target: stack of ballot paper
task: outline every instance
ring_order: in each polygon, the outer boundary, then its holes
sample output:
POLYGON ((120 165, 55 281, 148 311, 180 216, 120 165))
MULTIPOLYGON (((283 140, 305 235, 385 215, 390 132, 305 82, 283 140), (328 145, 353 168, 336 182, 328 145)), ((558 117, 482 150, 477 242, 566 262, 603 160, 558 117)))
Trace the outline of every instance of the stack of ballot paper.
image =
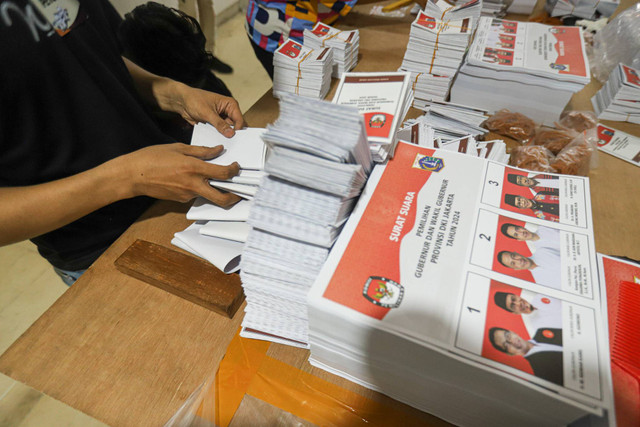
POLYGON ((443 1, 434 2, 429 0, 424 11, 420 11, 411 26, 410 37, 400 70, 411 72, 416 102, 424 102, 430 100, 442 100, 446 99, 452 79, 459 67, 465 52, 468 46, 480 13, 481 2, 477 1, 469 2, 459 6, 452 6, 443 1))
POLYGON ((504 108, 524 114, 535 121, 550 125, 556 120, 573 94, 590 82, 590 73, 582 33, 580 27, 549 26, 541 24, 511 21, 482 17, 471 47, 451 89, 451 102, 478 107, 493 113, 504 108))
MULTIPOLYGON (((481 15, 484 16, 496 17, 498 18, 502 17, 507 13, 507 9, 511 2, 507 0, 482 0, 482 6, 481 15)), ((461 0, 457 2, 462 4, 465 0, 461 0)))
POLYGON ((530 15, 535 7, 538 0, 513 0, 507 9, 507 13, 530 15))
POLYGON ((378 72, 374 73, 343 73, 333 101, 336 105, 355 106, 363 116, 371 154, 374 161, 381 162, 392 156, 395 148, 395 134, 399 126, 406 115, 413 101, 413 93, 410 82, 410 74, 405 72, 378 72))
POLYGON ((372 162, 363 120, 356 108, 288 95, 281 98, 280 115, 275 124, 269 125, 263 138, 270 148, 270 153, 264 169, 267 174, 253 200, 248 222, 251 227, 242 255, 241 278, 247 301, 246 311, 241 336, 263 339, 306 348, 308 341, 308 321, 306 305, 306 296, 340 231, 351 211, 372 167, 372 162))
POLYGON ((443 142, 470 135, 478 139, 489 131, 480 126, 488 117, 486 111, 481 110, 466 106, 445 102, 432 101, 423 107, 425 114, 417 119, 407 121, 407 123, 419 122, 429 126, 434 130, 436 139, 443 142))
POLYGON ((592 19, 595 15, 599 0, 546 0, 545 6, 545 10, 551 17, 564 16, 574 16, 587 19, 592 19))
POLYGON ((599 287, 588 178, 534 173, 451 151, 399 143, 393 159, 375 167, 356 206, 308 294, 310 363, 458 425, 481 426, 564 426, 585 415, 606 416, 613 410, 609 349, 606 328, 606 301, 599 287), (517 207, 506 202, 516 195, 545 201, 546 207, 517 207), (523 261, 517 265, 505 260, 512 255, 523 261), (519 177, 527 178, 527 186, 522 186, 519 177), (555 208, 549 209, 552 194, 555 208))
POLYGON ((504 141, 500 140, 482 141, 477 140, 486 132, 478 132, 479 124, 486 119, 485 115, 478 111, 462 106, 458 106, 448 103, 436 106, 434 102, 435 111, 429 111, 424 115, 415 119, 407 120, 397 134, 397 140, 431 148, 437 148, 449 151, 453 151, 502 163, 508 163, 509 158, 504 141), (437 115, 438 110, 442 113, 437 115))
POLYGON ((222 154, 208 162, 225 166, 237 161, 240 166, 239 174, 227 181, 209 180, 210 185, 221 190, 235 193, 244 199, 230 208, 222 208, 202 198, 197 198, 187 214, 187 219, 196 221, 182 232, 175 233, 172 243, 177 246, 207 260, 226 274, 238 271, 242 249, 249 232, 247 221, 253 197, 256 193, 261 180, 265 176, 264 167, 266 148, 261 136, 267 130, 260 128, 249 128, 237 130, 233 138, 225 138, 212 125, 200 123, 194 127, 191 144, 211 147, 223 144, 225 148, 222 154))
POLYGON ((619 64, 611 73, 608 80, 592 99, 594 110, 599 119, 617 121, 624 121, 640 124, 640 70, 632 68, 623 64, 619 64))
POLYGON ((291 93, 312 98, 324 98, 329 90, 333 68, 333 53, 330 47, 315 49, 305 46, 293 40, 287 39, 274 53, 273 63, 274 67, 273 92, 275 97, 285 93, 291 93))
POLYGON ((333 58, 333 77, 340 78, 343 72, 347 72, 354 68, 358 61, 359 43, 359 30, 345 31, 338 30, 323 23, 319 22, 310 30, 304 29, 304 45, 316 50, 321 50, 327 47, 332 48, 333 58))

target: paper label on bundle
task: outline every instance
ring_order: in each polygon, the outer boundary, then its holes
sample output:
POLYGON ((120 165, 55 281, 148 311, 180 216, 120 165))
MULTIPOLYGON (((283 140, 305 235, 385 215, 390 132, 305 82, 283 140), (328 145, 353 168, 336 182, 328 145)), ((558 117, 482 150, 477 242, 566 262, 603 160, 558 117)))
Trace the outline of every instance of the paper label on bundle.
POLYGON ((519 22, 497 19, 481 18, 470 58, 472 62, 481 62, 487 64, 494 64, 499 67, 517 68, 533 72, 540 72, 553 75, 567 75, 587 78, 589 73, 582 35, 580 27, 549 26, 540 24, 519 22))
POLYGON ((404 101, 409 82, 410 75, 406 73, 345 73, 338 88, 333 102, 338 104, 355 106, 364 117, 367 136, 370 142, 379 142, 387 145, 392 142, 399 117, 404 101))
POLYGON ((634 69, 623 64, 620 65, 622 69, 625 83, 640 88, 640 76, 638 71, 634 69))
POLYGON ((305 46, 292 40, 289 40, 276 50, 276 53, 284 56, 291 59, 300 59, 313 50, 305 46))
POLYGON ((597 134, 599 139, 598 144, 598 148, 602 151, 636 165, 636 166, 640 166, 640 138, 631 135, 615 129, 598 124, 597 127, 597 134))
POLYGON ((442 34, 458 34, 462 33, 464 34, 469 32, 471 20, 469 18, 453 21, 445 20, 447 21, 442 21, 438 18, 432 17, 421 11, 414 22, 417 25, 425 28, 433 33, 442 34))

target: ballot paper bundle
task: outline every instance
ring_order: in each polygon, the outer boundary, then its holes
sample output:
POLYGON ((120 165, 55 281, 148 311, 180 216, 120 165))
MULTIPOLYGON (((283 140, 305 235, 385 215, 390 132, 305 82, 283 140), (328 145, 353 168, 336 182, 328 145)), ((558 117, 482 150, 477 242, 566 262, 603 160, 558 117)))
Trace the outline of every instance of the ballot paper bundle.
POLYGON ((595 112, 599 119, 617 121, 624 121, 640 124, 640 70, 632 68, 623 64, 619 64, 611 73, 608 80, 592 99, 592 103, 595 112))
POLYGON ((410 74, 405 72, 378 72, 376 73, 343 73, 335 95, 333 99, 334 104, 349 106, 355 106, 364 118, 365 129, 371 155, 374 161, 382 162, 393 155, 396 143, 395 134, 400 124, 410 108, 413 98, 410 82, 410 74))
POLYGON ((441 101, 447 98, 452 79, 459 67, 480 14, 480 1, 472 1, 459 6, 452 6, 443 1, 434 2, 428 1, 424 11, 420 11, 411 26, 410 37, 400 70, 411 72, 412 87, 415 92, 414 106, 419 105, 431 100, 437 100, 441 101))
POLYGON ((449 103, 441 103, 432 107, 435 111, 429 111, 424 115, 415 119, 407 120, 396 134, 399 141, 407 142, 424 147, 442 149, 448 151, 454 151, 476 157, 484 158, 505 164, 509 161, 509 156, 506 151, 506 145, 502 140, 482 141, 477 140, 486 132, 479 132, 478 125, 487 118, 482 112, 467 107, 454 105, 449 103))
POLYGON ((573 94, 590 82, 590 72, 581 29, 577 27, 549 26, 541 24, 511 21, 482 17, 471 47, 451 89, 451 101, 460 104, 473 106, 484 109, 492 113, 503 108, 518 112, 544 124, 553 125, 573 94))
POLYGON ((338 30, 323 23, 319 22, 310 30, 304 29, 304 45, 316 50, 321 50, 327 47, 332 48, 333 60, 333 69, 332 76, 339 79, 343 72, 347 72, 354 68, 358 61, 359 43, 359 30, 345 31, 338 30))
POLYGON ((206 260, 224 272, 229 273, 238 271, 242 249, 249 232, 248 218, 252 200, 258 189, 260 182, 265 175, 264 168, 266 148, 261 136, 266 130, 261 128, 249 128, 237 130, 233 138, 225 138, 212 125, 200 123, 194 127, 191 145, 212 147, 223 144, 224 148, 223 154, 207 162, 219 165, 228 165, 236 161, 240 166, 239 174, 226 181, 210 180, 210 185, 220 190, 235 193, 244 199, 230 208, 222 208, 203 198, 197 198, 187 214, 187 219, 196 221, 183 231, 174 234, 173 244, 206 260))
POLYGON ((375 167, 356 206, 308 294, 310 363, 458 425, 483 426, 564 426, 587 414, 602 415, 611 409, 611 383, 606 326, 606 302, 599 289, 587 179, 582 177, 540 175, 451 151, 399 143, 393 159, 375 167), (557 222, 500 202, 512 192, 533 193, 533 189, 517 185, 511 175, 543 180, 554 188, 560 211, 571 205, 581 217, 566 215, 557 222), (528 277, 495 261, 506 252, 527 250, 550 274, 531 271, 528 277), (511 237, 516 222, 539 240, 519 241, 511 237), (513 309, 507 299, 530 305, 513 309), (580 277, 565 272, 582 270, 580 277), (568 188, 578 189, 578 194, 567 193, 568 188))
POLYGON ((470 40, 473 22, 473 18, 465 18, 454 20, 446 18, 442 19, 436 14, 429 15, 427 11, 420 11, 411 26, 410 37, 402 64, 400 69, 414 73, 424 73, 448 76, 453 76, 458 69, 470 40))
POLYGON ((480 126, 488 117, 485 111, 462 105, 455 104, 448 102, 431 101, 423 107, 425 114, 417 119, 407 121, 405 124, 414 122, 419 122, 432 127, 435 133, 435 139, 444 142, 470 135, 478 139, 489 131, 480 126))
POLYGON ((333 52, 329 47, 314 49, 303 45, 293 40, 287 39, 274 53, 273 63, 274 67, 273 92, 275 97, 285 93, 291 93, 312 98, 324 98, 329 90, 333 68, 333 52))
POLYGON ((564 16, 573 16, 588 19, 592 19, 596 12, 599 0, 547 0, 545 6, 545 10, 551 17, 564 16))
MULTIPOLYGON (((482 0, 482 6, 481 15, 484 16, 496 17, 498 18, 503 17, 507 13, 507 9, 511 3, 510 1, 506 0, 482 0)), ((462 0, 457 3, 464 3, 464 0, 462 0)))
POLYGON ((305 299, 308 292, 351 211, 372 167, 372 162, 363 119, 355 108, 289 95, 281 99, 279 117, 275 124, 269 125, 263 138, 270 148, 269 158, 265 165, 266 176, 254 198, 248 220, 251 227, 242 255, 241 266, 241 277, 247 300, 241 335, 304 347, 308 344, 308 319, 305 299))

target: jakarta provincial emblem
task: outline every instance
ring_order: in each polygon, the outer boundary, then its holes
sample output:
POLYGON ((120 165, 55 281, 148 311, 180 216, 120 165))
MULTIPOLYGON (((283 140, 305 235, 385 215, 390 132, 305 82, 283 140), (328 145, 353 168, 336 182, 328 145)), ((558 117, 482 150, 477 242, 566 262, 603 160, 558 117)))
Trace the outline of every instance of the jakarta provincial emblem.
POLYGON ((417 154, 412 167, 428 171, 437 172, 441 171, 444 167, 443 159, 435 157, 428 156, 421 154, 417 154))

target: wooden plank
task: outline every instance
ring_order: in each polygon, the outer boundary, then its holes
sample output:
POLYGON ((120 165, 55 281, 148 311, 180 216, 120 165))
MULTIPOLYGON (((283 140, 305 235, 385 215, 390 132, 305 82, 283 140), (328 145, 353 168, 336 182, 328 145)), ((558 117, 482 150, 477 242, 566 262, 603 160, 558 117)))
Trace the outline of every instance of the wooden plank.
POLYGON ((232 318, 244 299, 240 278, 237 274, 227 275, 204 260, 178 252, 161 245, 138 239, 115 261, 116 268, 122 272, 222 315, 232 318))

